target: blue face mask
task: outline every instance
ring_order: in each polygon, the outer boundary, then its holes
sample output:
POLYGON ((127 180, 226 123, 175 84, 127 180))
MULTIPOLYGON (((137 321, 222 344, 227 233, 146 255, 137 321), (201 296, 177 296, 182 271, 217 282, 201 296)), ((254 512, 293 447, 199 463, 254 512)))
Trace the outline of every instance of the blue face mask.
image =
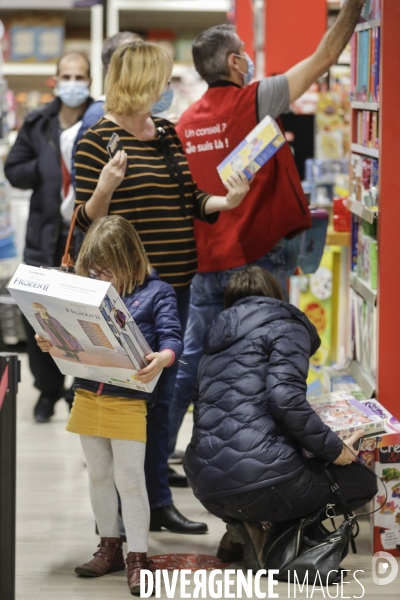
POLYGON ((243 78, 244 86, 246 86, 250 83, 254 76, 255 71, 255 67, 253 62, 251 58, 249 57, 247 53, 244 53, 244 55, 245 56, 236 54, 235 56, 242 58, 245 58, 247 63, 247 72, 245 73, 241 71, 239 72, 242 74, 243 78))
POLYGON ((83 104, 89 96, 89 82, 79 81, 60 81, 57 86, 57 95, 63 103, 67 106, 71 108, 75 108, 83 104))
POLYGON ((173 89, 169 88, 164 91, 160 99, 152 106, 151 112, 154 116, 169 109, 173 101, 173 95, 174 97, 173 89))

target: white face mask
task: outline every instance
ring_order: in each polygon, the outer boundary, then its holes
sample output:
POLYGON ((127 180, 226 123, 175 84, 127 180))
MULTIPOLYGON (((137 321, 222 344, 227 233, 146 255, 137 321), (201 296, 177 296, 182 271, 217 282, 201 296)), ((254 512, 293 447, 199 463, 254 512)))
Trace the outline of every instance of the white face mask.
POLYGON ((85 81, 62 81, 58 83, 56 90, 56 94, 65 105, 71 108, 76 108, 83 104, 89 96, 89 82, 85 81))

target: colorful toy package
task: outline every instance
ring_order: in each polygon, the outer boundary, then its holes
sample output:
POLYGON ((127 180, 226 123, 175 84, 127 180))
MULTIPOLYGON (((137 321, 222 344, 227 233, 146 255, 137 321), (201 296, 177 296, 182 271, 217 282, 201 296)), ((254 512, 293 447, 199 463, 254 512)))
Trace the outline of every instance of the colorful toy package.
POLYGON ((378 493, 374 501, 374 509, 381 508, 372 516, 373 522, 373 552, 384 551, 397 557, 400 557, 400 433, 387 433, 378 440, 375 459, 375 472, 385 484, 387 491, 387 500, 385 497, 385 492, 383 486, 379 484, 378 493))
POLYGON ((321 346, 311 358, 309 374, 307 381, 310 390, 314 389, 312 386, 318 378, 323 383, 323 368, 331 363, 333 310, 332 303, 333 269, 334 252, 331 247, 326 245, 320 265, 315 273, 311 275, 290 277, 290 302, 304 312, 316 328, 321 340, 321 346))
POLYGON ((308 398, 312 407, 324 422, 344 440, 348 438, 355 431, 361 429, 367 434, 371 434, 385 431, 385 418, 379 415, 364 404, 355 399, 353 395, 347 392, 333 392, 315 397, 308 398))
POLYGON ((243 171, 249 180, 286 142, 283 135, 278 125, 270 116, 266 116, 245 138, 217 167, 217 169, 222 180, 224 183, 235 171, 243 171))
POLYGON ((37 333, 53 344, 50 354, 63 374, 148 392, 154 391, 159 375, 146 385, 135 379, 136 372, 148 364, 145 356, 151 352, 150 348, 117 292, 111 283, 49 269, 34 267, 21 264, 8 284, 7 288, 23 313, 37 333))

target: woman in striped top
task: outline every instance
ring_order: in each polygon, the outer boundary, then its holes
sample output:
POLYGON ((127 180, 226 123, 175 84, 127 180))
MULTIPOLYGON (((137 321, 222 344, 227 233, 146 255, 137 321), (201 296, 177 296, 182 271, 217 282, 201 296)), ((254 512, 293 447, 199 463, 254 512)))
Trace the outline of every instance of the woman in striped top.
POLYGON ((120 214, 135 226, 141 238, 151 262, 161 278, 171 284, 178 293, 187 290, 197 269, 196 247, 193 231, 193 219, 197 218, 212 223, 216 221, 220 210, 228 210, 238 206, 248 191, 248 180, 243 174, 237 174, 227 182, 227 197, 212 196, 198 190, 192 178, 182 146, 172 125, 167 120, 150 117, 152 105, 168 86, 172 67, 172 59, 164 49, 154 44, 137 41, 120 47, 113 55, 106 83, 106 116, 84 135, 76 152, 76 199, 81 208, 78 215, 78 225, 84 232, 92 221, 107 214, 120 214), (123 149, 110 161, 106 147, 113 133, 118 134, 123 149))
MULTIPOLYGON (((197 268, 197 261, 193 227, 194 217, 214 223, 220 210, 228 210, 239 205, 250 187, 244 174, 237 174, 228 181, 226 197, 211 196, 198 190, 191 176, 182 146, 171 123, 165 120, 151 117, 153 104, 166 94, 172 70, 172 59, 164 49, 154 44, 138 41, 122 46, 114 52, 106 81, 106 116, 85 134, 78 146, 75 159, 76 177, 76 201, 79 206, 78 225, 85 232, 91 222, 108 214, 119 214, 134 225, 140 236, 151 263, 163 280, 171 284, 177 293, 179 316, 184 331, 188 313, 190 293, 189 286, 197 268), (118 134, 122 147, 110 161, 107 146, 113 133, 118 134)), ((148 410, 148 441, 146 451, 146 480, 151 510, 150 530, 159 530, 163 527, 180 533, 206 533, 206 524, 190 522, 174 508, 168 482, 168 452, 169 432, 168 407, 173 391, 177 369, 175 364, 167 370, 163 386, 158 386, 156 405, 148 410)), ((180 485, 188 483, 181 477, 180 485)))

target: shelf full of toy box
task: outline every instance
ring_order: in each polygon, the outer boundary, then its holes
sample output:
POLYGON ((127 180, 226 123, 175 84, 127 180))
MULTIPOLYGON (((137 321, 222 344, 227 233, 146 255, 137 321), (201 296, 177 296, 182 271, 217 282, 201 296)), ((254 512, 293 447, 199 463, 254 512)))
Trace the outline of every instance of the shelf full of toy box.
POLYGON ((365 147, 359 144, 353 143, 351 145, 351 151, 368 157, 375 158, 379 159, 379 151, 378 149, 365 147))
POLYGON ((350 363, 342 368, 335 366, 325 366, 323 369, 323 388, 328 392, 349 392, 359 400, 369 399, 375 397, 376 383, 373 377, 365 373, 356 360, 352 360, 350 363))
POLYGON ((343 187, 342 181, 348 177, 349 171, 349 162, 347 158, 345 159, 307 159, 305 162, 305 179, 302 183, 304 193, 308 196, 310 205, 321 208, 332 208, 333 205, 334 191, 336 185, 343 187))
POLYGON ((356 33, 367 30, 377 28, 381 26, 381 20, 380 19, 376 19, 369 21, 361 23, 360 23, 356 26, 355 31, 356 33))
POLYGON ((350 286, 365 300, 374 306, 376 306, 377 298, 377 291, 370 288, 366 282, 365 282, 354 273, 350 273, 350 286))
POLYGON ((349 372, 363 392, 367 398, 371 398, 375 396, 376 387, 376 383, 375 379, 364 371, 356 360, 353 360, 348 368, 349 372))
POLYGON ((378 215, 378 208, 371 208, 364 205, 359 201, 355 198, 351 196, 347 200, 346 202, 348 210, 353 214, 357 216, 371 224, 373 224, 378 215))
POLYGON ((352 109, 361 110, 375 111, 375 112, 379 111, 379 104, 378 102, 356 101, 352 101, 351 103, 351 107, 352 109))
POLYGON ((350 285, 364 300, 375 306, 377 297, 378 267, 378 249, 376 221, 371 224, 364 220, 360 220, 358 216, 353 217, 351 232, 351 262, 350 285))

